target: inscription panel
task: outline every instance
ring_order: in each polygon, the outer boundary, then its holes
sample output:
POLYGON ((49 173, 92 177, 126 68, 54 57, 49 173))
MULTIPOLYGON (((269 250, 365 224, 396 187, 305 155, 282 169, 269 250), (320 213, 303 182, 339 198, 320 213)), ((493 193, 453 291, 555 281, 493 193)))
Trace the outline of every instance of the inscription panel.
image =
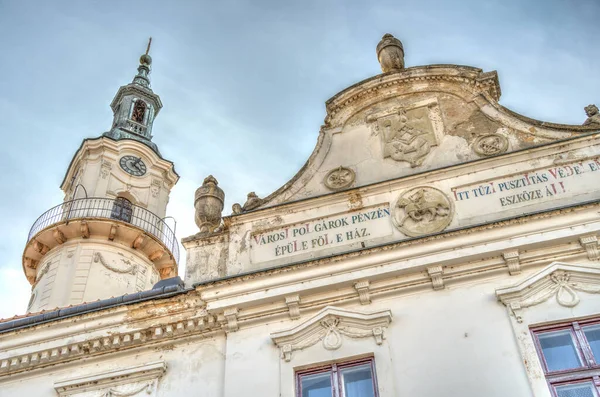
POLYGON ((387 236, 392 234, 392 225, 389 204, 386 204, 362 209, 358 211, 348 212, 310 220, 254 233, 250 236, 251 258, 253 263, 264 262, 301 255, 312 257, 321 256, 325 250, 337 247, 350 245, 387 236))
POLYGON ((548 204, 555 201, 563 201, 569 203, 573 203, 586 201, 585 195, 595 190, 590 188, 595 186, 600 175, 600 158, 593 158, 560 165, 537 169, 470 185, 452 188, 452 192, 457 211, 464 215, 485 209, 486 214, 507 211, 532 205, 548 204))

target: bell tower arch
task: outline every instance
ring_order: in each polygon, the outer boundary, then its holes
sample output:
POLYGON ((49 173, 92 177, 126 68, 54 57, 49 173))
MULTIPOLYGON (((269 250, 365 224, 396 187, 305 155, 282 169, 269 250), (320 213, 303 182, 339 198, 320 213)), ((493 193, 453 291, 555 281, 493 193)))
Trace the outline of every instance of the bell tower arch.
POLYGON ((146 53, 141 56, 136 76, 130 84, 120 87, 111 104, 114 115, 111 129, 98 137, 84 140, 71 161, 61 186, 65 196, 63 202, 45 212, 32 225, 23 254, 23 270, 33 289, 28 312, 51 309, 123 295, 149 289, 160 279, 176 276, 179 257, 179 245, 174 232, 174 219, 165 215, 171 189, 179 179, 173 163, 163 158, 152 138, 153 121, 162 108, 160 97, 151 90, 149 75, 152 60, 148 53, 150 42, 146 53))

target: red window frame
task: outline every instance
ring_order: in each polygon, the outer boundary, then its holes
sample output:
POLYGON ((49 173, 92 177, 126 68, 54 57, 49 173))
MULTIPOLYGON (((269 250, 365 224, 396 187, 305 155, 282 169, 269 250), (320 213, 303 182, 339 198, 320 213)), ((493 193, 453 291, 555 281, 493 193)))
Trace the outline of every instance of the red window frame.
POLYGON ((302 397, 302 376, 328 372, 331 371, 330 378, 331 376, 332 394, 333 397, 345 397, 340 394, 342 381, 341 376, 341 369, 367 364, 370 364, 371 374, 374 396, 379 397, 378 385, 375 366, 374 357, 368 357, 359 359, 342 361, 332 363, 313 367, 297 371, 295 372, 296 382, 296 397, 302 397))
POLYGON ((565 385, 591 382, 595 387, 596 394, 600 397, 600 357, 594 357, 591 347, 584 332, 584 328, 589 326, 600 325, 600 318, 592 318, 590 319, 572 321, 530 328, 535 347, 547 382, 553 397, 559 397, 556 388, 565 385), (541 334, 564 330, 568 330, 570 333, 581 364, 581 366, 576 368, 554 371, 549 371, 538 336, 541 334))

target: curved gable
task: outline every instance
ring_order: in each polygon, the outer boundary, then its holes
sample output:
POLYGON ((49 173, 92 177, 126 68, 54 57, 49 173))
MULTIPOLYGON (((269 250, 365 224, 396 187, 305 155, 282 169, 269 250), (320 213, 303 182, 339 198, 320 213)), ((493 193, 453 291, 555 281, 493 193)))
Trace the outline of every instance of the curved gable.
POLYGON ((289 181, 276 191, 264 199, 258 209, 362 186, 524 149, 551 142, 570 138, 576 135, 600 130, 598 125, 577 126, 542 122, 522 116, 505 108, 498 103, 501 93, 496 71, 484 72, 478 68, 454 65, 431 65, 408 68, 378 75, 358 83, 342 91, 326 102, 327 114, 319 135, 315 149, 302 169, 289 181))

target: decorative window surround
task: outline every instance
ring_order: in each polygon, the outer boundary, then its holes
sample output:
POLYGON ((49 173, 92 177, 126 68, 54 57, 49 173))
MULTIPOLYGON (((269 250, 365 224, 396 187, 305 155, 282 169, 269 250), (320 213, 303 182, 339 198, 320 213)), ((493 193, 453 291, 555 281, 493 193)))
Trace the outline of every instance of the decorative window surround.
POLYGON ((281 351, 281 358, 287 362, 291 360, 293 351, 300 350, 314 345, 321 340, 324 348, 328 350, 337 350, 343 344, 343 336, 354 338, 374 337, 376 344, 382 344, 385 330, 389 325, 392 319, 391 311, 387 310, 371 313, 365 313, 328 306, 321 310, 314 316, 303 323, 291 329, 272 333, 271 338, 276 345, 281 351))
POLYGON ((91 391, 96 391, 100 390, 106 392, 101 396, 118 396, 155 395, 158 381, 165 373, 167 368, 165 361, 157 361, 146 364, 101 373, 89 376, 75 378, 54 383, 54 387, 59 396, 71 396, 84 395, 91 391))
POLYGON ((541 362, 537 352, 531 329, 541 327, 550 327, 554 324, 577 321, 583 321, 587 319, 597 317, 600 305, 600 269, 595 264, 581 265, 554 262, 535 274, 530 276, 516 286, 496 289, 497 299, 507 307, 516 342, 518 346, 525 371, 530 383, 533 397, 550 397, 551 395, 541 362))
POLYGON ((571 265, 555 262, 538 273, 528 278, 517 286, 497 289, 496 296, 504 304, 519 323, 523 321, 521 310, 541 303, 555 296, 558 303, 565 307, 574 307, 579 303, 580 298, 576 291, 581 291, 589 293, 600 293, 600 269, 590 267, 571 265))

